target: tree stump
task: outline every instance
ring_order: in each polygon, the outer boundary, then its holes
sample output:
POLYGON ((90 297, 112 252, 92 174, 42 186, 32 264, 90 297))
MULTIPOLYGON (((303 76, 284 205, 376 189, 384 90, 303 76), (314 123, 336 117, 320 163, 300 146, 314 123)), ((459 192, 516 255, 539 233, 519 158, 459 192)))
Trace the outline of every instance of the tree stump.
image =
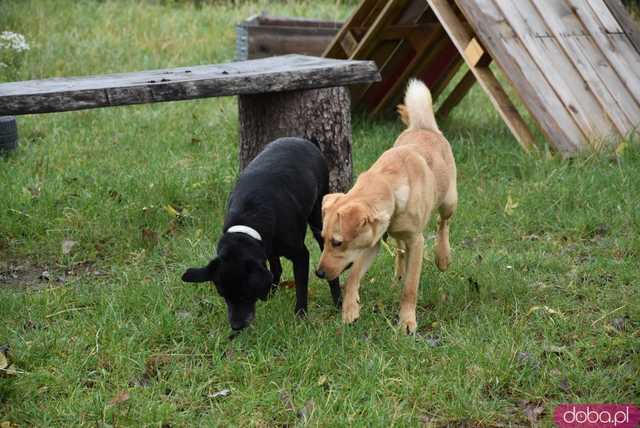
POLYGON ((239 149, 240 169, 242 170, 269 142, 282 137, 298 137, 317 141, 328 163, 330 174, 330 192, 344 192, 348 190, 352 181, 351 129, 351 103, 349 91, 343 86, 317 89, 265 93, 253 95, 239 95, 240 142, 239 149))

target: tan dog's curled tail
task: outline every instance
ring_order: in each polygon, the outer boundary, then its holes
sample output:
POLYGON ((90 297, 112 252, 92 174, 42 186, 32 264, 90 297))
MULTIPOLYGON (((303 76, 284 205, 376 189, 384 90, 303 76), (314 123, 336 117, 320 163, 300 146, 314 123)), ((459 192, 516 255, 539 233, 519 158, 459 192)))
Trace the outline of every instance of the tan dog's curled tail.
POLYGON ((428 130, 440 133, 439 129, 434 116, 431 93, 426 85, 422 81, 415 79, 410 79, 405 95, 404 105, 398 106, 398 110, 400 114, 402 121, 407 125, 409 130, 414 130, 421 129, 428 130))

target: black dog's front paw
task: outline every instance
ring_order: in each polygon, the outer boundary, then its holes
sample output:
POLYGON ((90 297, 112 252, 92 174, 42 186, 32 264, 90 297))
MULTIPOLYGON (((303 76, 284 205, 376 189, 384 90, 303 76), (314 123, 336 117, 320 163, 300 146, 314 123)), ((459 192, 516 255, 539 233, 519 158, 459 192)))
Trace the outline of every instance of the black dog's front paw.
POLYGON ((334 295, 333 300, 334 304, 336 308, 336 309, 340 310, 342 306, 342 299, 340 294, 337 298, 334 295))
POLYGON ((341 309, 342 303, 342 296, 338 278, 329 282, 330 289, 332 297, 333 302, 337 309, 341 309))
POLYGON ((304 307, 296 307, 295 312, 296 316, 302 319, 306 318, 307 314, 307 310, 306 306, 304 307))

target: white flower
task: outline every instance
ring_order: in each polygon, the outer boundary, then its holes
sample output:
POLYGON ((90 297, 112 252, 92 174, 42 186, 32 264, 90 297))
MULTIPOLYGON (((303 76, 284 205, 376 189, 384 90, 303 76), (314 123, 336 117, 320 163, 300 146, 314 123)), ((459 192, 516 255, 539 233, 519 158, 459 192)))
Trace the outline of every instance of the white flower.
POLYGON ((9 31, 3 31, 0 35, 0 48, 6 48, 14 50, 17 52, 25 51, 30 49, 28 44, 25 38, 22 34, 16 33, 9 31))

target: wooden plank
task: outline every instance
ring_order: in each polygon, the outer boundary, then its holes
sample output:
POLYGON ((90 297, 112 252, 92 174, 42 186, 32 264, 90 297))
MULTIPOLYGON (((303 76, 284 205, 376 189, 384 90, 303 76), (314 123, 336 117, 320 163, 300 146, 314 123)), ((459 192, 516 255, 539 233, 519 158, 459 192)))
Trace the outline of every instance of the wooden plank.
POLYGON ((357 58, 366 58, 375 49, 379 33, 389 24, 395 19, 407 2, 407 0, 389 0, 374 22, 369 28, 367 32, 363 37, 355 50, 349 57, 350 59, 357 58))
POLYGON ((602 106, 604 113, 610 117, 621 135, 626 135, 636 124, 640 123, 640 108, 617 75, 591 37, 575 36, 584 30, 579 20, 571 12, 568 7, 557 2, 554 6, 559 8, 557 13, 539 1, 533 1, 534 5, 550 31, 580 74, 590 89, 595 95, 602 106))
POLYGON ((629 14, 620 0, 603 0, 611 13, 615 18, 638 52, 640 52, 640 29, 637 24, 629 15, 629 14))
POLYGON ((469 69, 449 95, 441 105, 437 112, 438 119, 439 118, 445 119, 449 114, 460 102, 476 82, 476 78, 472 70, 469 69))
MULTIPOLYGON (((535 147, 535 141, 530 131, 511 102, 499 83, 491 71, 489 67, 476 67, 470 66, 470 69, 489 97, 492 103, 497 110, 519 143, 526 152, 535 147)), ((454 10, 447 0, 428 0, 430 5, 461 54, 463 56, 464 49, 472 39, 472 35, 467 30, 456 14, 454 10)))
POLYGON ((417 24, 399 25, 393 25, 384 29, 380 35, 380 38, 384 40, 397 40, 409 38, 416 34, 427 35, 436 29, 440 25, 436 23, 415 23, 417 24))
MULTIPOLYGON (((379 35, 379 40, 400 40, 408 37, 416 32, 420 32, 426 35, 439 25, 438 23, 414 23, 412 24, 392 25, 385 27, 379 35)), ((368 27, 353 27, 349 30, 355 37, 356 39, 360 39, 365 35, 368 30, 368 27)))
POLYGON ((301 28, 312 29, 330 29, 336 32, 345 24, 341 21, 332 21, 312 19, 296 17, 288 17, 272 16, 264 14, 260 14, 249 18, 240 25, 244 25, 248 27, 258 27, 262 28, 267 27, 301 28))
POLYGON ((351 31, 346 31, 340 43, 341 46, 348 57, 351 57, 356 48, 358 44, 357 40, 351 31))
POLYGON ((624 35, 625 34, 622 28, 619 24, 606 5, 603 0, 584 0, 579 4, 583 7, 590 7, 595 13, 601 26, 599 27, 599 31, 608 34, 624 35))
MULTIPOLYGON (((361 102, 365 101, 365 95, 371 95, 370 92, 374 92, 383 91, 382 87, 388 80, 390 65, 389 63, 393 61, 401 50, 406 47, 406 43, 398 42, 397 40, 387 41, 382 40, 377 47, 369 57, 375 64, 378 64, 378 68, 382 77, 380 82, 373 82, 366 84, 353 86, 351 92, 353 105, 357 105, 361 102)), ((369 102, 366 106, 370 107, 369 102)))
POLYGON ((349 31, 351 27, 362 25, 362 21, 373 11, 380 0, 364 0, 362 2, 342 27, 332 41, 325 50, 321 56, 329 58, 343 59, 348 57, 342 49, 341 42, 347 31, 349 31))
MULTIPOLYGON (((585 83, 575 67, 554 37, 536 37, 536 35, 547 31, 547 27, 535 8, 529 1, 514 2, 510 0, 496 0, 495 3, 514 30, 531 58, 538 67, 571 116, 589 139, 602 140, 617 132, 597 99, 585 83)), ((617 104, 609 96, 607 108, 617 109, 617 104)), ((553 10, 545 9, 545 15, 554 15, 553 10)), ((562 2, 556 1, 556 6, 562 2)))
MULTIPOLYGON (((414 43, 421 44, 425 38, 429 37, 429 32, 424 33, 423 29, 430 31, 439 25, 434 22, 426 22, 422 21, 423 16, 428 9, 428 5, 417 0, 405 1, 394 5, 388 3, 386 8, 379 13, 386 15, 382 17, 388 22, 375 33, 371 33, 371 27, 367 30, 370 38, 368 47, 364 46, 364 39, 359 47, 360 51, 352 54, 351 59, 364 58, 373 59, 379 66, 382 77, 382 82, 365 86, 361 85, 355 88, 352 92, 354 105, 363 102, 371 109, 375 107, 397 81, 400 74, 399 68, 404 69, 409 65, 411 57, 415 55, 412 51, 414 43), (387 34, 389 29, 414 27, 413 31, 406 37, 388 39, 387 34)), ((375 25, 381 25, 380 21, 376 20, 375 25)))
POLYGON ((407 79, 418 69, 421 64, 423 65, 438 54, 440 50, 439 46, 446 42, 445 33, 443 28, 440 26, 426 37, 422 39, 421 45, 414 47, 414 56, 404 69, 399 76, 395 77, 394 81, 384 96, 373 109, 372 114, 376 115, 386 108, 389 102, 398 92, 403 90, 407 79), (438 43, 439 39, 444 43, 438 43))
POLYGON ((509 81, 523 101, 525 106, 537 121, 551 145, 564 154, 569 154, 577 151, 584 140, 584 136, 564 107, 536 65, 528 56, 524 56, 525 49, 502 14, 490 0, 455 0, 478 37, 493 59, 503 71, 509 81))
POLYGON ((210 97, 342 86, 379 80, 380 76, 374 63, 370 61, 347 61, 295 55, 284 56, 214 65, 205 65, 129 73, 26 81, 0 84, 0 115, 13 115, 56 112, 123 105, 193 99, 210 97))
POLYGON ((254 59, 287 54, 321 55, 338 30, 333 28, 317 27, 311 27, 307 28, 290 26, 291 27, 281 26, 252 26, 247 28, 247 55, 246 59, 254 59))
MULTIPOLYGON (((631 93, 637 102, 640 102, 640 56, 624 34, 607 34, 602 30, 602 26, 596 13, 582 0, 579 3, 574 0, 567 0, 575 12, 582 23, 592 36, 596 43, 631 93)), ((608 9, 605 8, 608 14, 608 9)))
POLYGON ((484 49, 478 40, 474 37, 465 48, 464 52, 464 56, 467 62, 473 67, 477 67, 488 66, 492 59, 484 49))

